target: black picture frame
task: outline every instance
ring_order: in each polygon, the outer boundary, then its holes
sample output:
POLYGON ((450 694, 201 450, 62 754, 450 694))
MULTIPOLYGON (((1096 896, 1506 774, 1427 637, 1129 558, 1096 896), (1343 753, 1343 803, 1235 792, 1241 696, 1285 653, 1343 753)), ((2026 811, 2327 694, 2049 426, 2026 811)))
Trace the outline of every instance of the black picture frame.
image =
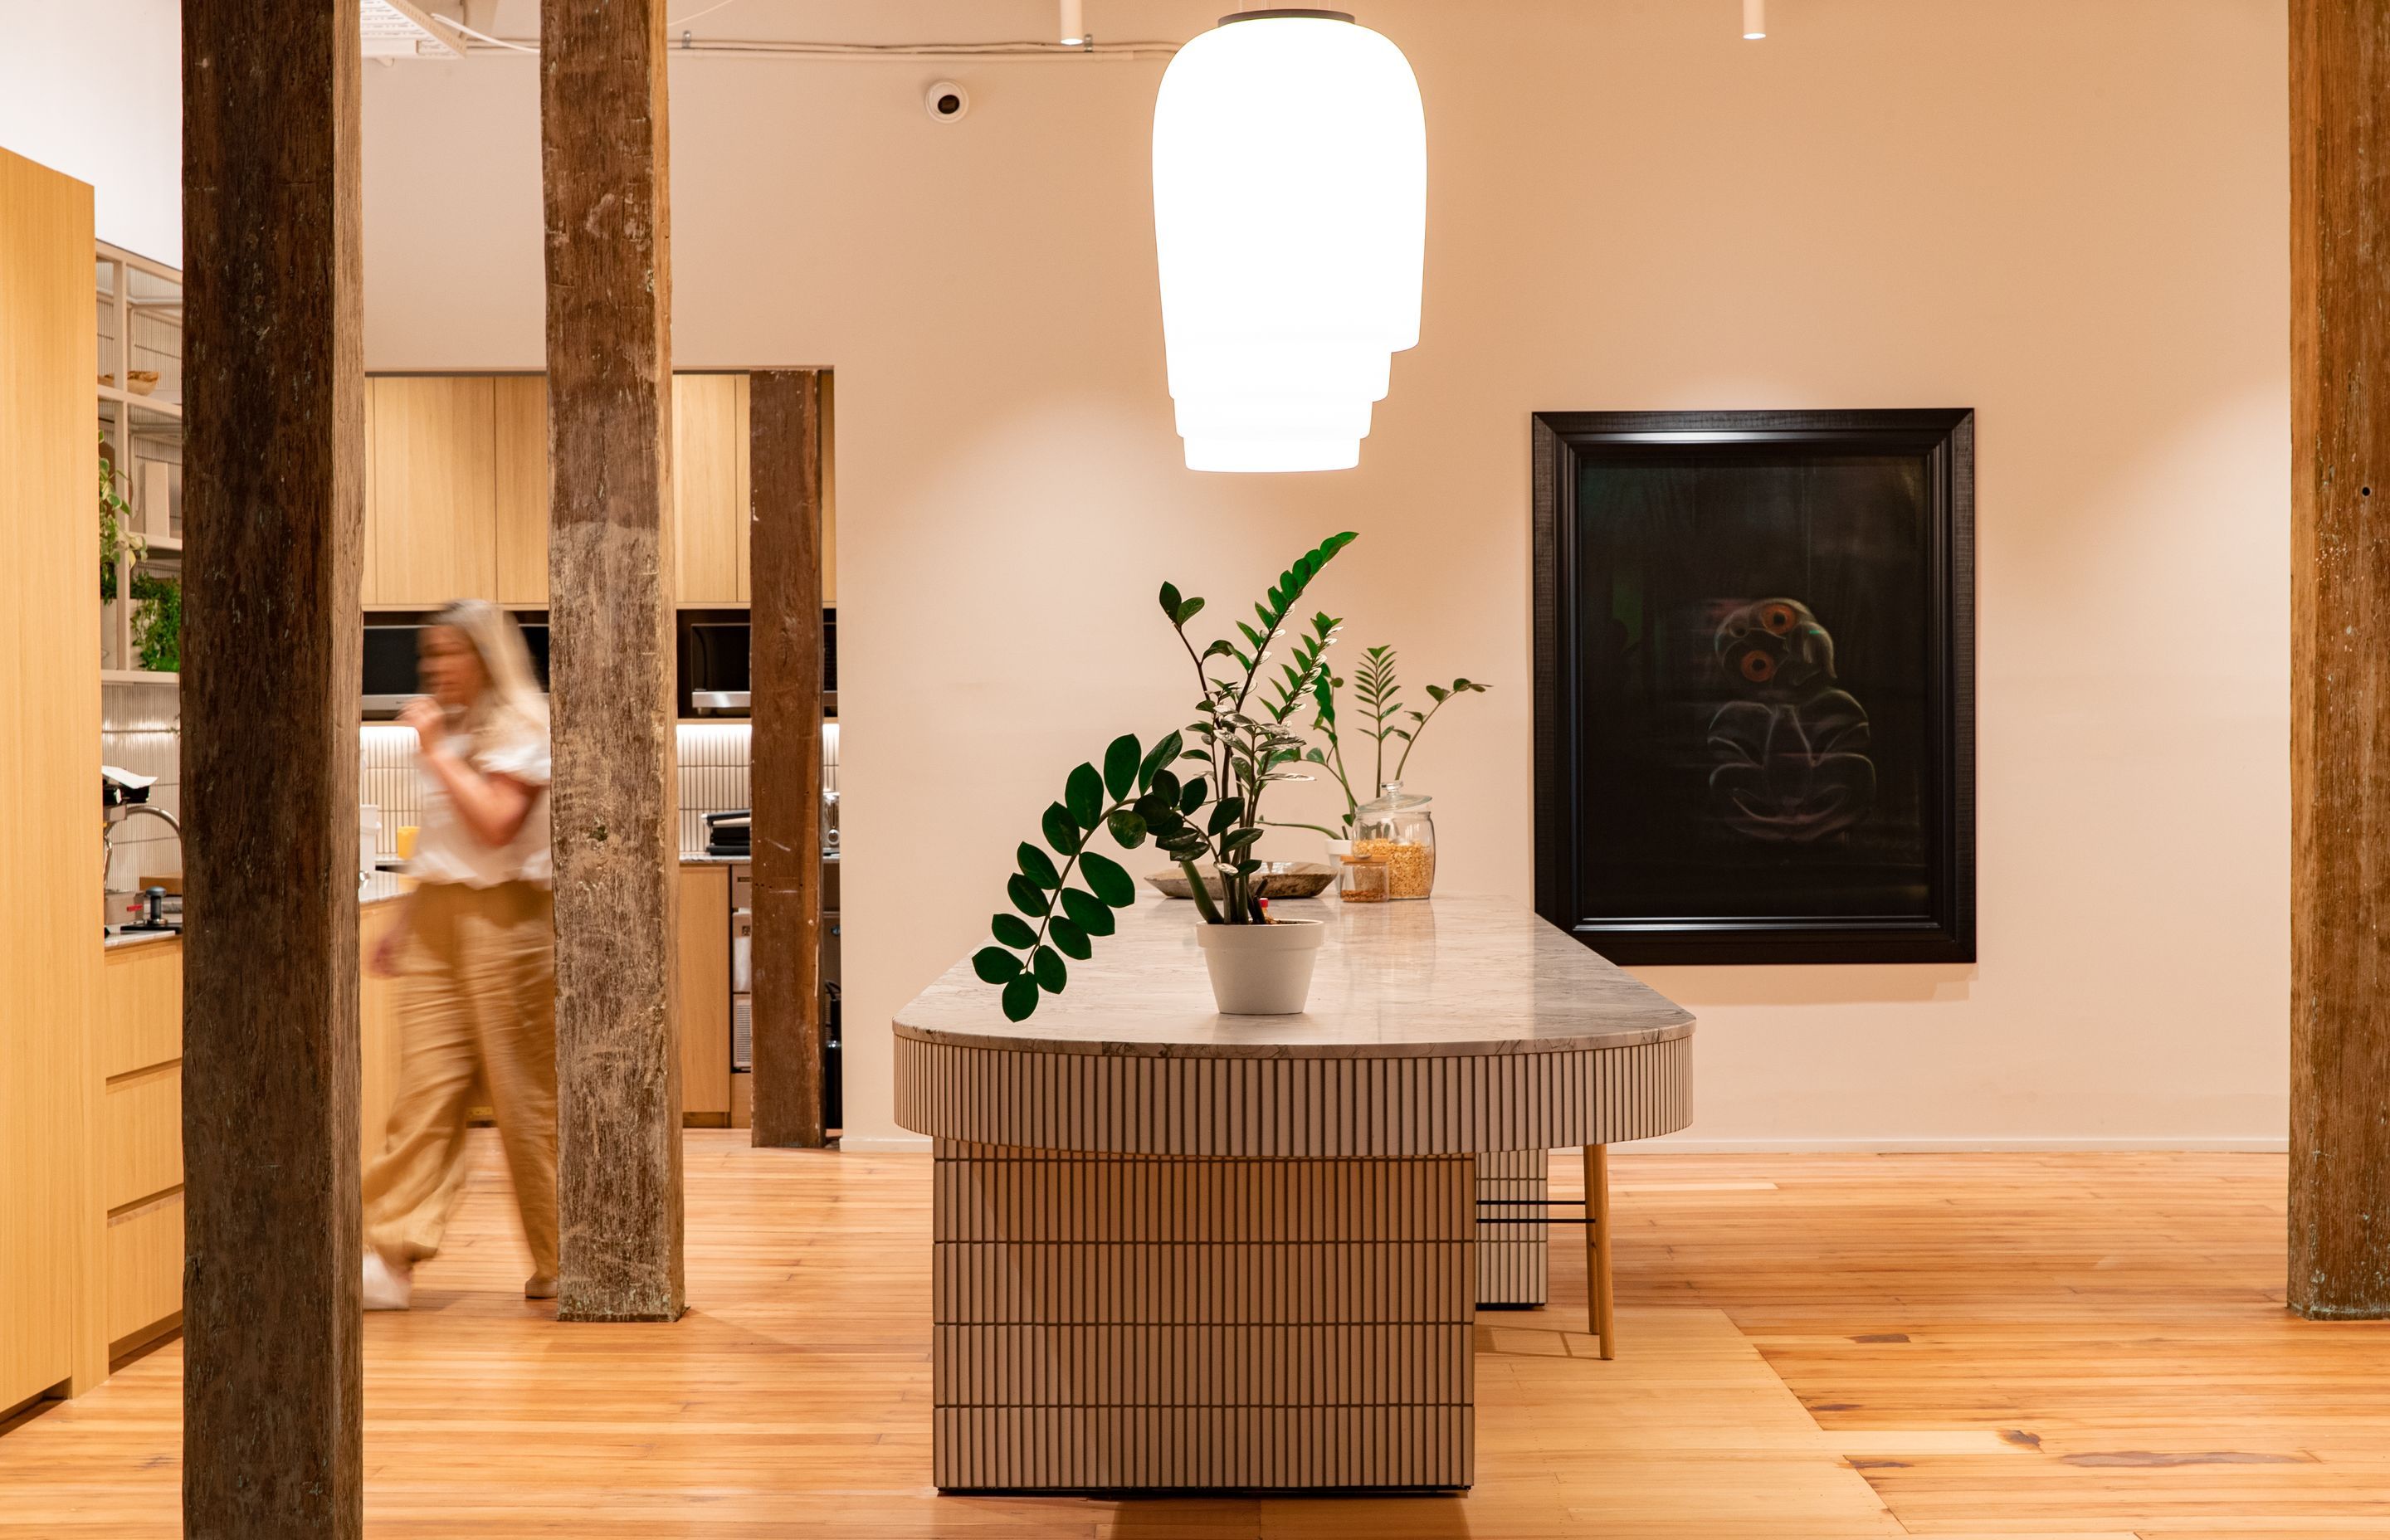
POLYGON ((1618 964, 1972 963, 1976 957, 1974 816, 1974 415, 1970 408, 1842 411, 1545 412, 1533 417, 1533 516, 1536 906, 1541 916, 1618 964), (1918 456, 1922 466, 1921 545, 1924 708, 1915 712, 1913 775, 1923 900, 1898 913, 1768 914, 1716 912, 1625 912, 1615 892, 1588 904, 1587 856, 1634 809, 1586 804, 1587 744, 1606 724, 1591 720, 1585 687, 1587 605, 1581 587, 1579 498, 1588 469, 1715 454, 1718 463, 1763 468, 1851 462, 1854 456, 1918 456))

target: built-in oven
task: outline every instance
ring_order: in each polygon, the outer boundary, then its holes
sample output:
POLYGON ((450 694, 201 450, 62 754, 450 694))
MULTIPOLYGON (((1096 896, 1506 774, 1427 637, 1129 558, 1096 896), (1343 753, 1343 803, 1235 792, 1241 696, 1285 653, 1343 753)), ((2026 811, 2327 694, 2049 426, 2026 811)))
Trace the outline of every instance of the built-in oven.
MULTIPOLYGON (((683 719, 716 717, 745 718, 752 714, 752 625, 747 610, 687 610, 677 616, 679 710, 683 719)), ((836 716, 837 666, 836 610, 823 610, 823 686, 825 716, 836 716)))
MULTIPOLYGON (((431 619, 427 613, 379 616, 363 627, 361 694, 362 715, 367 720, 394 720, 408 700, 423 693, 418 668, 419 636, 431 619)), ((549 688, 549 629, 543 611, 517 616, 541 691, 549 688)))

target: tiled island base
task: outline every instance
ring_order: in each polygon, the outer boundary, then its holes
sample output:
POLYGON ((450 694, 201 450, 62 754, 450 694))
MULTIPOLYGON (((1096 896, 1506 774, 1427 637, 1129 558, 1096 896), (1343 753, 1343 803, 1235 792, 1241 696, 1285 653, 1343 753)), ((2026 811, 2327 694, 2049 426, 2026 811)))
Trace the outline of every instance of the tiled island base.
POLYGON ((938 1140, 935 1171, 935 1485, 949 1492, 1312 1491, 1446 1490, 1469 1486, 1473 1471, 1472 1315, 1476 1298, 1476 1161, 1468 1155, 1374 1159, 1202 1158, 1067 1153, 938 1140))

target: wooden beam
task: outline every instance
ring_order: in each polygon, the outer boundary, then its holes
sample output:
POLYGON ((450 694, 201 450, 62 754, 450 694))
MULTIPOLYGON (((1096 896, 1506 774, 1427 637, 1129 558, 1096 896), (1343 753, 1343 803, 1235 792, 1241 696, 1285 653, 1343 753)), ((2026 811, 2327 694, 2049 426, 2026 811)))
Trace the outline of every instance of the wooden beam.
POLYGON ((186 593, 182 710, 186 928, 183 1110, 186 1259, 184 1293, 184 1532, 195 1540, 353 1537, 361 1534, 357 720, 364 467, 358 8, 353 0, 184 0, 186 593))
POLYGON ((752 818, 754 830, 752 965, 753 1145, 818 1148, 825 1144, 820 960, 823 674, 822 639, 823 374, 816 370, 759 371, 751 376, 752 818))
POLYGON ((2292 1096, 2289 1304, 2310 1318, 2390 1317, 2390 894, 2380 876, 2390 853, 2390 295, 2380 255, 2390 238, 2390 12, 2377 0, 2293 0, 2290 18, 2292 200, 2293 670, 2292 1096))
POLYGON ((670 446, 672 443, 664 0, 542 0, 541 60, 551 492, 550 597, 559 1068, 559 1318, 588 1321, 672 1320, 685 1309, 680 1074, 676 1011, 677 832, 670 446))

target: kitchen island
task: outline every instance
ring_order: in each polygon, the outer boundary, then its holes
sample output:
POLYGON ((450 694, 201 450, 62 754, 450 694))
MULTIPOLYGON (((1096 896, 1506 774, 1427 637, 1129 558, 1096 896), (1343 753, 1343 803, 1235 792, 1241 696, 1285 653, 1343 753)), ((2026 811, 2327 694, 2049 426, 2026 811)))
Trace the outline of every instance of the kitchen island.
POLYGON ((895 1017, 897 1121, 933 1138, 934 1482, 944 1491, 1385 1491, 1465 1488, 1473 1480, 1473 1328, 1480 1158, 1655 1136, 1690 1122, 1691 1016, 1521 907, 1467 896, 1372 905, 1284 904, 1275 912, 1330 923, 1305 1014, 1224 1018, 1214 1011, 1189 905, 1144 897, 1028 1022, 1006 1021, 996 992, 960 962, 895 1017))

